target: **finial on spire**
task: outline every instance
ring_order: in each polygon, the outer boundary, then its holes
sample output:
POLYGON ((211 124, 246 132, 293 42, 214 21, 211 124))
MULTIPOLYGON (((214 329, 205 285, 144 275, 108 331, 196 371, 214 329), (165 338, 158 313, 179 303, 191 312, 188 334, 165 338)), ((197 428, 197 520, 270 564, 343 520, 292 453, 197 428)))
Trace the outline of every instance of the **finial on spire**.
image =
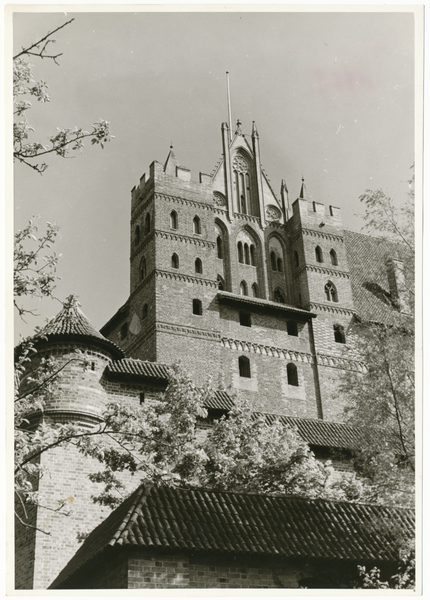
POLYGON ((240 120, 241 119, 237 119, 237 123, 236 132, 238 134, 242 134, 241 126, 242 124, 240 120))
POLYGON ((256 125, 255 121, 252 121, 252 137, 256 137, 258 138, 259 136, 256 125))
POLYGON ((78 300, 78 296, 72 294, 67 297, 63 303, 63 307, 66 309, 74 308, 76 307, 80 307, 81 305, 78 300))
POLYGON ((303 199, 304 199, 304 194, 305 190, 304 187, 305 189, 304 180, 305 182, 303 175, 301 179, 302 183, 301 189, 300 193, 300 195, 299 197, 303 199))

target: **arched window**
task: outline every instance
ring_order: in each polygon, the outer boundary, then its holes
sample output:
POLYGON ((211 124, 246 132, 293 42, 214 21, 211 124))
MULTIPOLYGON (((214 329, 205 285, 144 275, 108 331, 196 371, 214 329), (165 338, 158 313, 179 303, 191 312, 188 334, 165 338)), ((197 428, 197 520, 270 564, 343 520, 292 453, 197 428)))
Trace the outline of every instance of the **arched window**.
POLYGON ((178 227, 178 217, 176 211, 172 211, 170 214, 170 228, 176 230, 178 227))
POLYGON ((285 301, 284 296, 282 292, 279 288, 277 288, 274 293, 274 301, 277 302, 285 304, 285 301))
POLYGON ((221 236, 218 236, 217 239, 217 257, 221 259, 223 258, 222 237, 221 239, 221 236))
POLYGON ((138 245, 140 241, 140 226, 138 225, 136 225, 135 232, 135 238, 134 236, 135 245, 138 245))
POLYGON ((274 251, 272 251, 270 255, 271 263, 271 265, 272 271, 276 271, 277 269, 276 255, 274 251))
POLYGON ((193 220, 193 230, 194 234, 201 234, 201 227, 200 218, 197 216, 195 216, 193 220))
POLYGON ((127 337, 128 331, 128 325, 126 321, 121 327, 120 332, 120 339, 123 340, 127 337))
POLYGON ((256 266, 256 258, 255 247, 252 243, 250 247, 250 252, 251 264, 252 266, 256 266))
POLYGON ((298 386, 299 385, 298 380, 298 374, 296 365, 290 362, 287 366, 287 373, 288 385, 294 386, 298 386))
POLYGON ((147 234, 150 232, 151 226, 151 217, 150 213, 147 213, 145 219, 145 234, 147 234))
POLYGON ((194 315, 198 315, 201 316, 202 314, 202 304, 201 300, 197 299, 193 299, 192 303, 193 313, 194 315))
POLYGON ((238 244, 238 259, 239 263, 243 263, 244 262, 243 255, 243 249, 242 242, 239 241, 238 244))
POLYGON ((141 282, 146 276, 146 270, 147 272, 146 265, 146 261, 144 257, 142 257, 139 268, 139 278, 141 282))
POLYGON ((245 281, 242 281, 240 284, 240 294, 246 296, 248 295, 247 289, 247 285, 245 281))
POLYGON ((294 251, 294 263, 295 267, 298 267, 299 265, 299 256, 297 251, 294 251))
POLYGON ((338 262, 337 255, 334 249, 331 249, 330 252, 330 257, 332 265, 337 266, 338 266, 338 262))
POLYGON ((322 250, 318 245, 315 249, 315 254, 316 260, 317 262, 322 263, 323 261, 323 255, 322 250))
POLYGON ((178 269, 179 267, 179 258, 177 254, 175 253, 174 253, 171 258, 171 267, 175 269, 178 269))
POLYGON ((255 282, 252 286, 252 296, 254 297, 258 297, 258 286, 255 282))
POLYGON ((282 272, 282 260, 281 258, 277 258, 277 270, 280 272, 282 272))
POLYGON ((293 336, 298 336, 298 329, 297 322, 289 320, 288 322, 287 320, 287 331, 288 335, 293 336))
POLYGON ((142 311, 142 319, 145 320, 147 318, 148 314, 148 304, 144 304, 142 311))
POLYGON ((225 289, 225 284, 223 279, 219 274, 217 278, 218 284, 218 288, 221 292, 222 291, 225 289))
POLYGON ((330 302, 338 302, 338 298, 337 291, 333 283, 329 281, 325 286, 324 290, 325 292, 326 300, 330 302))
POLYGON ((201 274, 203 273, 202 262, 200 258, 197 258, 195 261, 195 271, 197 274, 201 274))
POLYGON ((249 378, 251 378, 251 376, 250 361, 248 357, 244 356, 240 356, 238 360, 239 366, 239 373, 240 377, 249 378))
POLYGON ((245 264, 249 265, 250 264, 250 260, 249 247, 247 243, 244 244, 245 263, 245 264))
POLYGON ((336 324, 333 326, 334 330, 334 334, 335 342, 343 344, 347 343, 346 342, 345 331, 343 326, 336 324))

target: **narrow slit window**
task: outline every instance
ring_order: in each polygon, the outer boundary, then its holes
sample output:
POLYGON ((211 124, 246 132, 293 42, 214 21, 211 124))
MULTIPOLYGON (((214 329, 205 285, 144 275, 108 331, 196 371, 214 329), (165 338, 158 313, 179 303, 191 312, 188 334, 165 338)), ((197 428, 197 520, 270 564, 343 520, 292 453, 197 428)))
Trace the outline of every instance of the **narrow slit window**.
POLYGON ((242 356, 238 358, 239 368, 239 373, 240 377, 247 378, 251 378, 251 376, 250 361, 248 357, 242 356))
POLYGON ((135 229, 135 245, 137 246, 139 244, 140 240, 140 227, 138 224, 135 229))
POLYGON ((295 267, 298 267, 299 265, 299 256, 297 251, 294 251, 294 261, 295 267))
POLYGON ((251 243, 250 250, 250 254, 251 264, 252 266, 256 266, 256 257, 255 246, 252 244, 251 243))
POLYGON ((277 270, 280 272, 282 272, 282 260, 281 258, 277 258, 277 270))
POLYGON ((170 228, 176 230, 178 227, 178 217, 176 211, 172 211, 170 215, 170 228))
POLYGON ((287 373, 288 385, 294 386, 298 387, 299 383, 298 382, 298 376, 297 367, 293 363, 289 363, 287 366, 287 373))
POLYGON ((202 314, 202 304, 201 300, 197 299, 193 299, 192 304, 193 310, 193 314, 201 316, 202 314))
POLYGON ((145 223, 145 234, 147 234, 150 232, 151 228, 151 217, 150 213, 148 213, 146 214, 145 223))
POLYGON ((276 255, 275 252, 272 251, 270 255, 271 263, 271 267, 272 271, 276 271, 277 269, 276 255))
POLYGON ((238 259, 239 263, 243 263, 244 262, 243 253, 243 247, 242 242, 238 242, 238 259))
POLYGON ((193 220, 193 230, 194 234, 201 234, 201 225, 200 218, 197 216, 195 216, 193 220))
POLYGON ((249 247, 247 243, 245 243, 244 246, 245 260, 245 264, 249 265, 250 263, 250 258, 249 247))
POLYGON ((144 281, 142 280, 145 279, 147 271, 146 266, 146 261, 144 257, 141 260, 139 268, 139 277, 140 281, 144 281))
POLYGON ((148 304, 144 304, 142 311, 142 319, 145 320, 147 318, 148 314, 148 304))
POLYGON ((140 405, 143 405, 145 402, 145 393, 143 392, 141 392, 139 396, 139 401, 140 405))
POLYGON ((217 257, 221 259, 223 258, 223 251, 222 244, 222 240, 221 236, 218 236, 217 239, 217 257))
POLYGON ((175 253, 174 253, 171 258, 171 264, 172 268, 177 269, 179 268, 179 258, 177 254, 175 253))
POLYGON ((202 262, 200 258, 197 258, 195 261, 195 273, 200 274, 204 273, 203 272, 202 262))

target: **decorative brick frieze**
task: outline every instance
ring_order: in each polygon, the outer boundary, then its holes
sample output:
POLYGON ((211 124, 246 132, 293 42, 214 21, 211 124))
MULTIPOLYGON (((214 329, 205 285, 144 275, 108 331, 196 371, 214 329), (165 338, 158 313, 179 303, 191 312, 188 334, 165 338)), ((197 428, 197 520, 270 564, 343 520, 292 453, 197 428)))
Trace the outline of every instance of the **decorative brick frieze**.
POLYGON ((241 340, 226 338, 221 338, 221 345, 226 348, 243 352, 248 352, 262 355, 277 358, 309 364, 313 364, 313 358, 311 354, 307 353, 258 344, 241 340))
POLYGON ((184 205, 197 207, 213 212, 213 206, 209 204, 193 200, 187 199, 183 197, 173 196, 165 194, 155 193, 155 199, 161 199, 172 202, 177 203, 184 205))
POLYGON ((218 282, 215 280, 211 280, 205 279, 201 277, 195 277, 187 275, 165 271, 160 270, 156 270, 155 273, 156 277, 186 282, 188 283, 199 284, 207 287, 218 288, 218 282))
POLYGON ((135 208, 132 212, 132 216, 131 223, 134 223, 141 215, 147 207, 147 206, 153 199, 154 191, 152 188, 146 195, 142 197, 142 201, 139 200, 139 202, 135 207, 135 208))
POLYGON ((330 355, 316 354, 316 362, 321 365, 346 370, 363 372, 366 370, 363 362, 337 357, 330 355))
POLYGON ((256 224, 260 226, 261 228, 261 223, 260 218, 254 216, 241 213, 234 213, 234 217, 240 220, 242 220, 256 224))
POLYGON ((181 326, 171 323, 161 322, 157 322, 155 327, 156 331, 172 333, 180 335, 184 335, 189 336, 206 339, 210 339, 218 342, 220 339, 220 333, 209 330, 202 329, 188 326, 181 326))
POLYGON ((196 237, 187 236, 165 231, 158 230, 155 232, 155 236, 164 239, 168 239, 196 245, 197 246, 208 247, 206 248, 214 249, 216 246, 215 242, 204 240, 200 238, 196 237))
POLYGON ((309 271, 316 272, 333 276, 342 277, 348 279, 350 278, 350 274, 347 272, 325 267, 312 265, 304 265, 297 271, 297 275, 301 274, 304 271, 309 271))
POLYGON ((291 239, 291 243, 295 242, 304 235, 310 236, 318 238, 326 239, 343 243, 344 239, 343 236, 329 233, 326 233, 322 231, 319 231, 303 228, 291 239))
POLYGON ((354 310, 341 307, 334 304, 333 303, 329 304, 309 303, 309 310, 313 310, 317 312, 327 312, 337 314, 347 315, 353 317, 357 312, 354 310))
POLYGON ((144 279, 140 281, 136 287, 131 293, 129 297, 129 301, 130 300, 139 292, 140 288, 144 286, 147 283, 149 283, 150 279, 155 277, 156 276, 156 272, 155 271, 151 271, 144 279))
POLYGON ((134 259, 136 255, 140 253, 147 243, 153 240, 155 236, 155 233, 156 232, 152 231, 146 235, 130 255, 130 261, 134 259))

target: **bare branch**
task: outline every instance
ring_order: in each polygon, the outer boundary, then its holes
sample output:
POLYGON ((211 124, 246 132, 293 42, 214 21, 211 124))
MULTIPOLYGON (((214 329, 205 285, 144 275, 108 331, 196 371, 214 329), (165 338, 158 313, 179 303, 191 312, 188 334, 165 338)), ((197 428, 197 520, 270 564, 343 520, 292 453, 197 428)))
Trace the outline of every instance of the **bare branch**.
POLYGON ((66 22, 62 25, 50 32, 38 41, 26 48, 23 48, 22 51, 17 54, 13 57, 14 60, 18 58, 23 55, 33 55, 37 56, 41 58, 51 58, 56 62, 56 58, 62 54, 58 54, 54 56, 51 56, 44 54, 48 42, 52 42, 56 40, 49 40, 50 37, 76 19, 73 18, 66 22), (30 51, 34 48, 38 48, 43 41, 48 40, 44 45, 42 49, 39 53, 34 53, 30 51))

